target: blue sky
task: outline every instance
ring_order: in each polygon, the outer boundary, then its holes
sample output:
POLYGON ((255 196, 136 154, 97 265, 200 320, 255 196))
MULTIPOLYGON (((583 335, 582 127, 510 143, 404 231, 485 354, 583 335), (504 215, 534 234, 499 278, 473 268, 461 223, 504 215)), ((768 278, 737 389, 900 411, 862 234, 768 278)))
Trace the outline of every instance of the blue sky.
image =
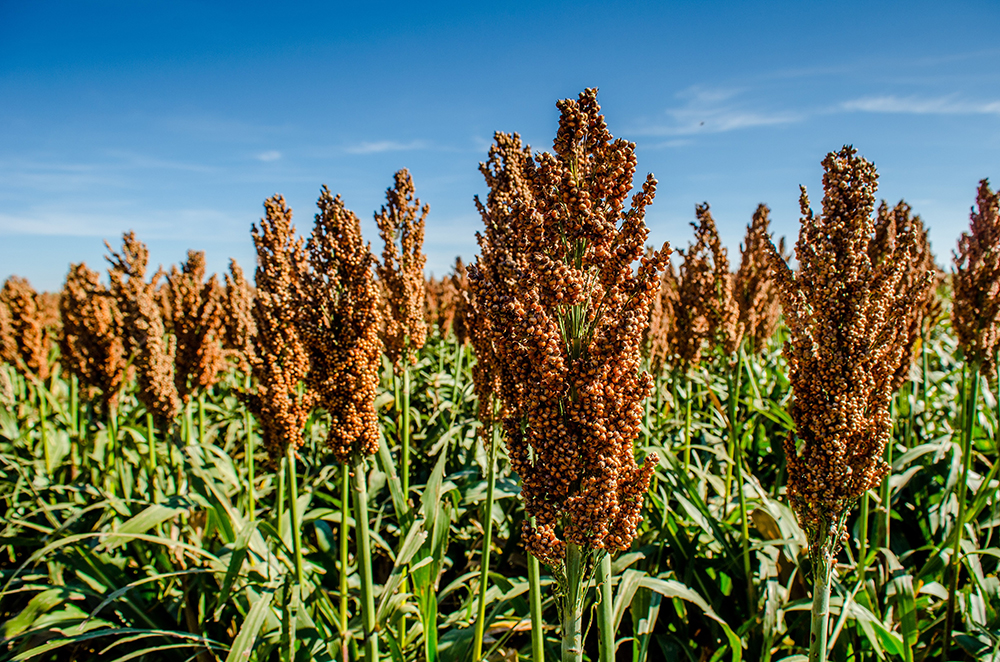
POLYGON ((301 3, 292 8, 253 2, 19 2, 0 0, 0 279, 17 272, 40 289, 58 289, 72 260, 103 269, 104 239, 115 245, 129 228, 150 245, 154 265, 183 261, 188 248, 206 250, 210 270, 223 271, 230 256, 251 268, 254 256, 249 227, 262 214, 262 200, 279 191, 293 208, 299 231, 309 232, 320 185, 326 184, 362 218, 365 236, 379 249, 373 217, 397 168, 410 168, 420 198, 431 205, 427 231, 428 272, 446 273, 456 255, 472 258, 480 222, 471 198, 486 191, 477 168, 496 130, 518 132, 536 149, 549 149, 557 122, 556 101, 596 85, 611 133, 638 143, 639 176, 654 172, 661 185, 648 217, 652 241, 687 246, 696 203, 708 201, 735 263, 744 229, 759 201, 771 205, 774 231, 794 239, 798 226, 798 185, 806 185, 819 209, 823 155, 850 142, 879 167, 881 198, 908 201, 929 225, 938 262, 948 264, 982 177, 1000 186, 1000 2, 975 2, 825 3, 674 2, 670 3, 301 3))

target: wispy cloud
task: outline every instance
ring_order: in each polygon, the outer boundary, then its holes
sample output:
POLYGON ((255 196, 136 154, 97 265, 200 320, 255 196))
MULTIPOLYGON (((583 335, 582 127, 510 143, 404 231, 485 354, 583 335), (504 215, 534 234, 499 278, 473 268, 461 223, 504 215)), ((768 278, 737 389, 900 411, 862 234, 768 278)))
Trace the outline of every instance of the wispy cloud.
POLYGON ((258 160, 264 162, 269 162, 278 160, 282 158, 282 153, 276 150, 271 150, 259 153, 254 157, 258 160))
POLYGON ((787 111, 768 111, 742 99, 744 90, 733 88, 713 88, 695 85, 677 94, 677 98, 683 100, 683 104, 666 110, 667 122, 655 121, 639 128, 638 133, 661 136, 689 136, 699 134, 720 133, 756 127, 782 125, 801 121, 804 117, 802 113, 787 111))
POLYGON ((142 239, 174 239, 181 235, 190 240, 212 240, 231 237, 234 229, 245 227, 245 219, 229 212, 208 208, 193 208, 169 210, 139 210, 127 211, 120 209, 87 212, 55 206, 50 208, 37 208, 14 214, 0 213, 0 235, 71 236, 99 237, 112 240, 123 232, 133 228, 142 239))
POLYGON ((924 98, 914 96, 902 97, 890 95, 861 98, 844 102, 840 106, 842 110, 882 113, 917 114, 962 115, 990 114, 1000 115, 1000 101, 970 101, 951 96, 924 98))
POLYGON ((423 149, 429 148, 429 142, 422 140, 415 140, 408 142, 403 142, 387 140, 372 142, 363 142, 359 144, 347 147, 345 151, 352 154, 369 154, 398 151, 407 151, 423 149))

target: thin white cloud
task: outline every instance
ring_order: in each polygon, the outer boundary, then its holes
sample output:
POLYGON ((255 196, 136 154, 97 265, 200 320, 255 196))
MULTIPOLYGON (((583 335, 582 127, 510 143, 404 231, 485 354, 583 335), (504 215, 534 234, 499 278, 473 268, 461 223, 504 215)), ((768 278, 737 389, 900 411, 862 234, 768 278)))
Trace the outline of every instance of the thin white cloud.
POLYGON ((262 152, 256 155, 255 158, 260 161, 265 162, 269 162, 278 160, 282 158, 282 153, 276 150, 270 150, 268 151, 262 152))
POLYGON ((665 111, 668 122, 656 121, 639 128, 635 133, 658 136, 688 136, 700 134, 720 133, 756 127, 782 125, 801 121, 805 116, 801 113, 786 111, 768 111, 740 99, 744 90, 732 88, 713 88, 694 86, 676 94, 678 98, 684 100, 683 104, 665 111))
POLYGON ((372 142, 363 142, 357 145, 350 146, 345 149, 346 152, 352 154, 369 154, 398 151, 408 151, 428 148, 429 144, 423 140, 415 140, 408 142, 401 142, 389 140, 372 142))
POLYGON ((114 241, 122 232, 134 229, 140 239, 175 239, 182 236, 191 240, 213 240, 230 237, 234 228, 242 228, 247 225, 247 220, 227 212, 206 208, 195 208, 163 211, 143 210, 132 213, 114 210, 107 213, 93 212, 83 212, 56 207, 32 209, 20 214, 0 214, 0 235, 69 236, 100 237, 114 241))
POLYGON ((988 114, 1000 115, 1000 100, 981 102, 962 100, 952 96, 925 98, 912 96, 902 97, 890 95, 861 98, 844 102, 840 106, 842 110, 882 113, 914 114, 963 115, 988 114))

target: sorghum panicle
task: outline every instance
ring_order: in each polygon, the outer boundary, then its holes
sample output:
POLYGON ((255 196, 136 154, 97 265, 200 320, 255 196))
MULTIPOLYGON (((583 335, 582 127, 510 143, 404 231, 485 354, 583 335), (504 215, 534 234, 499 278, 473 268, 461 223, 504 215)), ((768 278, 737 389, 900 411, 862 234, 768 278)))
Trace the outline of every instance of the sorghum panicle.
POLYGON ((258 257, 256 273, 256 294, 252 311, 256 330, 252 368, 257 391, 247 399, 260 424, 263 444, 272 463, 276 465, 285 455, 289 444, 298 447, 302 442, 302 432, 312 407, 313 394, 303 386, 309 370, 309 352, 299 331, 299 318, 304 302, 303 277, 308 267, 302 239, 296 237, 291 221, 293 217, 282 196, 276 195, 264 202, 265 214, 259 224, 254 224, 251 231, 258 257))
POLYGON ((833 558, 845 533, 844 520, 852 504, 867 490, 878 486, 890 469, 881 457, 891 436, 890 406, 893 376, 902 361, 906 311, 913 306, 917 287, 902 293, 899 286, 910 267, 914 249, 913 233, 902 233, 889 255, 873 263, 868 251, 876 233, 873 213, 877 176, 873 164, 859 157, 851 146, 829 154, 825 160, 823 214, 814 215, 803 187, 800 202, 803 216, 796 251, 800 271, 793 273, 771 243, 770 252, 790 337, 784 348, 794 395, 792 410, 800 446, 791 435, 785 440, 789 499, 809 540, 813 560, 833 558))
POLYGON ((385 306, 383 340, 386 354, 398 371, 402 360, 415 362, 415 354, 424 344, 428 327, 424 319, 425 291, 424 268, 426 260, 423 250, 425 220, 429 210, 429 205, 420 206, 409 171, 403 169, 394 174, 394 186, 386 191, 387 205, 374 215, 384 244, 382 263, 377 264, 377 271, 383 291, 385 306))
POLYGON ((739 319, 753 352, 760 353, 776 331, 781 312, 780 298, 771 272, 769 255, 767 247, 769 243, 769 208, 761 203, 753 215, 752 222, 748 225, 744 241, 741 245, 741 262, 735 277, 735 296, 739 309, 739 319))
POLYGON ((175 371, 174 379, 179 396, 186 403, 194 392, 208 388, 217 381, 219 373, 224 367, 224 357, 222 349, 223 319, 220 288, 214 273, 206 282, 205 277, 205 255, 203 251, 188 251, 188 258, 180 271, 174 266, 167 278, 164 298, 167 302, 170 316, 170 327, 176 340, 175 371))
POLYGON ((111 266, 109 270, 110 291, 122 316, 125 350, 133 359, 138 385, 136 396, 163 426, 172 421, 180 408, 180 402, 174 380, 175 339, 171 336, 167 337, 160 308, 156 300, 156 285, 163 272, 158 269, 149 282, 145 281, 149 250, 136 238, 133 231, 123 235, 122 253, 115 253, 105 241, 109 254, 106 258, 111 266))
POLYGON ((988 180, 982 179, 977 192, 976 207, 970 211, 970 230, 961 235, 954 262, 952 324, 967 360, 979 363, 984 374, 996 374, 996 354, 1000 346, 1000 213, 1000 193, 991 192, 988 180))
POLYGON ((569 541, 586 549, 624 550, 630 546, 640 519, 642 498, 658 459, 650 455, 641 467, 636 464, 634 447, 642 416, 642 401, 651 390, 652 378, 640 369, 641 344, 659 274, 670 257, 667 245, 651 257, 642 256, 647 233, 643 212, 654 196, 656 180, 649 176, 628 208, 624 207, 636 167, 635 144, 611 137, 597 103, 596 90, 589 89, 577 99, 558 102, 561 115, 553 153, 540 153, 534 161, 517 136, 497 133, 488 161, 480 166, 490 190, 486 203, 476 201, 487 230, 479 236, 480 254, 468 271, 475 323, 471 336, 481 364, 476 372, 477 389, 499 399, 505 439, 512 467, 520 475, 526 514, 536 517, 536 526, 525 525, 525 545, 538 559, 559 568, 569 541))
POLYGON ((0 293, 0 307, 4 307, 9 331, 4 335, 2 359, 13 365, 26 374, 43 381, 48 378, 51 368, 48 358, 51 341, 51 321, 47 322, 47 316, 38 295, 26 279, 16 276, 10 276, 5 282, 0 293))
POLYGON ((62 292, 60 307, 63 328, 60 337, 60 359, 67 372, 76 375, 86 397, 93 397, 94 390, 100 392, 105 407, 115 406, 123 382, 127 379, 126 370, 127 358, 123 333, 124 322, 115 299, 100 282, 99 274, 82 263, 70 266, 62 292))
POLYGON ((246 280, 242 269, 235 259, 230 259, 229 273, 224 275, 225 285, 223 296, 223 329, 224 347, 230 356, 235 357, 238 369, 245 373, 250 371, 250 366, 255 355, 254 339, 256 335, 256 327, 253 316, 254 291, 246 280))
POLYGON ((345 207, 340 197, 333 197, 324 186, 317 204, 319 209, 313 230, 306 247, 310 269, 303 286, 305 297, 302 322, 302 338, 312 359, 308 379, 309 387, 316 395, 316 404, 330 413, 331 421, 327 442, 338 461, 354 466, 360 458, 378 451, 378 422, 374 403, 378 384, 382 347, 378 336, 380 300, 373 274, 374 256, 362 239, 360 221, 356 215, 345 207))

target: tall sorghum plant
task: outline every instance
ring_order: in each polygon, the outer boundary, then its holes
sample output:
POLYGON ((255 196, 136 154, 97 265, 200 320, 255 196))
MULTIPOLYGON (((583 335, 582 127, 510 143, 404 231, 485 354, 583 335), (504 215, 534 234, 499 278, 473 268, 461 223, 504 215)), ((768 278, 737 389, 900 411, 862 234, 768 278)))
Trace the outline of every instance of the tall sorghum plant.
POLYGON ((963 405, 961 411, 962 419, 957 427, 962 431, 963 468, 958 487, 958 512, 951 535, 950 582, 943 643, 945 656, 951 643, 958 577, 960 570, 959 557, 966 514, 966 482, 970 470, 973 447, 972 439, 976 418, 980 373, 990 376, 997 374, 1000 351, 1000 194, 992 192, 986 179, 979 183, 976 208, 972 208, 970 229, 960 237, 954 260, 952 323, 965 359, 964 373, 967 377, 962 386, 963 405))
POLYGON ((846 535, 845 520, 851 508, 865 491, 877 486, 890 469, 882 458, 893 429, 889 414, 892 380, 904 352, 901 340, 906 309, 913 304, 913 293, 901 293, 897 287, 911 260, 914 238, 905 235, 888 258, 873 263, 868 251, 875 230, 873 216, 877 175, 873 164, 859 157, 851 146, 829 154, 825 161, 823 213, 814 215, 803 187, 800 202, 802 217, 796 252, 800 270, 793 273, 772 245, 771 254, 790 338, 785 348, 794 396, 792 412, 797 434, 786 439, 789 500, 808 539, 814 585, 809 659, 813 662, 826 660, 828 611, 833 563, 846 535))
MULTIPOLYGON (((777 286, 771 273, 768 248, 769 240, 769 208, 761 203, 754 213, 741 246, 741 258, 734 282, 734 295, 739 309, 739 324, 742 328, 750 350, 755 353, 760 353, 777 329, 781 311, 777 286)), ((784 253, 783 240, 778 252, 784 253)))
MULTIPOLYGON (((363 633, 366 660, 373 662, 378 657, 378 636, 376 628, 370 540, 368 528, 366 459, 378 451, 379 434, 375 402, 382 348, 379 338, 379 296, 373 273, 374 257, 362 238, 359 218, 325 187, 321 191, 314 228, 306 246, 309 268, 302 287, 305 296, 300 325, 311 363, 308 381, 310 390, 316 394, 316 405, 326 410, 331 418, 327 443, 342 466, 342 482, 352 475, 357 548, 356 554, 361 580, 363 633)), ((343 541, 347 536, 346 500, 342 489, 341 534, 343 541)), ((342 600, 346 600, 346 567, 341 567, 342 600)), ((424 636, 436 647, 436 626, 431 624, 434 631, 424 636)), ((346 658, 346 636, 342 649, 346 658)), ((341 617, 346 617, 344 602, 341 617)))
MULTIPOLYGON (((640 369, 642 339, 661 270, 670 256, 667 245, 649 259, 642 256, 648 232, 643 215, 654 194, 656 181, 649 175, 629 207, 624 206, 636 167, 635 144, 610 136, 593 88, 574 99, 557 103, 561 115, 552 153, 540 153, 534 160, 517 135, 497 134, 487 163, 480 165, 490 191, 485 204, 476 200, 486 228, 479 238, 480 254, 469 270, 472 299, 480 331, 473 336, 479 358, 494 379, 493 394, 500 402, 503 431, 511 466, 520 477, 526 514, 523 537, 526 549, 552 568, 562 617, 562 657, 565 662, 582 660, 582 612, 588 582, 605 555, 628 548, 637 530, 643 498, 657 460, 650 455, 641 466, 636 464, 634 443, 640 431, 643 399, 650 393, 651 377, 640 369)), ((613 651, 601 650, 601 659, 613 659, 613 651)))

